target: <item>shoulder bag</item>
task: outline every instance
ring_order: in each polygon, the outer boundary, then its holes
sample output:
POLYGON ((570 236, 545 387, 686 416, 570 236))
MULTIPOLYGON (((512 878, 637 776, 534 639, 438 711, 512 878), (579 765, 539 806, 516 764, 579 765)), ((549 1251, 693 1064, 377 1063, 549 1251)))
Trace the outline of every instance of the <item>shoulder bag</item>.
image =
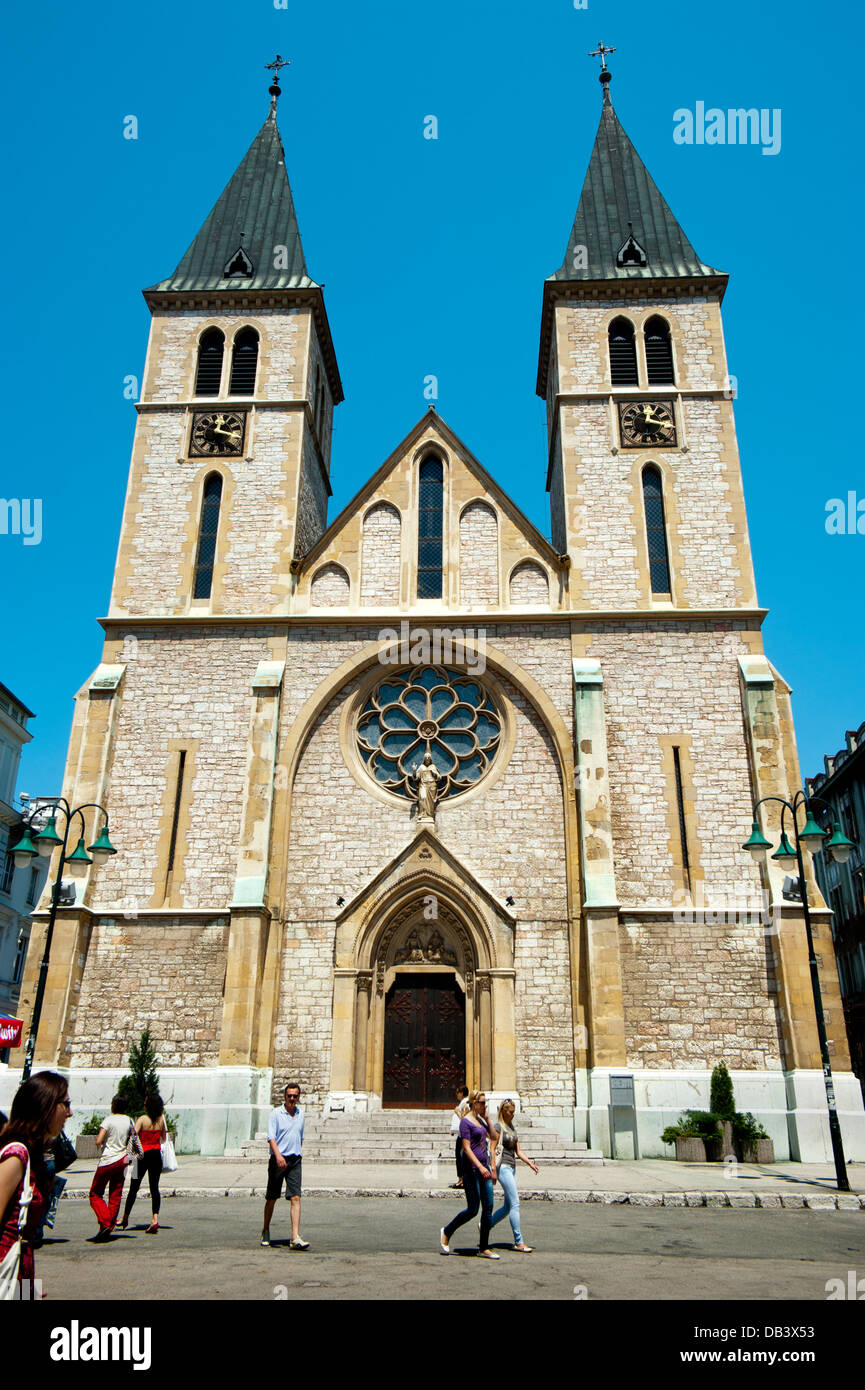
POLYGON ((143 1147, 135 1127, 135 1123, 130 1120, 130 1129, 126 1146, 126 1157, 130 1161, 143 1157, 144 1153, 143 1147))
POLYGON ((77 1160, 78 1156, 74 1146, 66 1134, 62 1129, 53 1144, 55 1172, 60 1172, 64 1170, 77 1160))
POLYGON ((30 1159, 28 1151, 24 1177, 19 1200, 18 1239, 10 1248, 0 1265, 0 1301, 10 1301, 18 1297, 19 1276, 22 1253, 22 1232, 27 1220, 28 1210, 33 1194, 30 1178, 30 1159))

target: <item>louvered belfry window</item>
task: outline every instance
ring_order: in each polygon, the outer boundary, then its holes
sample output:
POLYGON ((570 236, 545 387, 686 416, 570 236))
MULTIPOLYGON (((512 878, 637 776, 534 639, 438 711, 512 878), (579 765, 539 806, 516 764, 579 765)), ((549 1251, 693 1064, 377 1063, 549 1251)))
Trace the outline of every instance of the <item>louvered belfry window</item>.
POLYGON ((617 318, 609 326, 610 377, 612 386, 638 385, 637 363, 634 328, 628 319, 617 318))
POLYGON ((659 470, 652 465, 643 470, 642 479, 650 574, 651 589, 653 594, 667 594, 671 593, 670 573, 667 544, 662 478, 659 470))
POLYGON ((229 392, 230 396, 254 396, 259 342, 259 334, 253 328, 244 328, 236 336, 233 347, 229 392))
POLYGON ((443 465, 438 458, 430 457, 421 461, 419 473, 419 509, 417 598, 442 598, 443 518, 443 465))
POLYGON ((662 385, 673 384, 674 380, 672 348, 669 325, 663 318, 653 317, 645 324, 645 344, 648 379, 649 385, 662 385))
POLYGON ((222 477, 218 474, 211 474, 205 481, 203 497, 193 598, 197 599, 209 598, 211 594, 222 490, 222 477))
POLYGON ((220 388, 224 348, 224 335, 219 329, 211 328, 204 333, 200 341, 194 395, 199 396, 218 396, 220 388))

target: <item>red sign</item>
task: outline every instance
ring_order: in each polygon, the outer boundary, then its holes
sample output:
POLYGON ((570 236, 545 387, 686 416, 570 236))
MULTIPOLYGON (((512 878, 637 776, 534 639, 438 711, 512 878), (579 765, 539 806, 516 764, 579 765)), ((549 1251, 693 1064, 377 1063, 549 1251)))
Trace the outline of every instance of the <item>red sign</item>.
POLYGON ((0 1048, 20 1047, 22 1040, 23 1020, 10 1018, 0 1018, 0 1048))

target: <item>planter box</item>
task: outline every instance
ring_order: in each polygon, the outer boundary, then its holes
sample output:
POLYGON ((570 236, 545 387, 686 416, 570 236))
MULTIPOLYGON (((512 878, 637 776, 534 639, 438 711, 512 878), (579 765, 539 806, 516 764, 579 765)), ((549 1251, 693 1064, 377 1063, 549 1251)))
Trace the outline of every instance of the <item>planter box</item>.
POLYGON ((88 1159, 95 1159, 98 1155, 95 1135, 80 1135, 74 1140, 74 1145, 79 1159, 83 1160, 88 1159))
POLYGON ((702 1138, 677 1138, 675 1142, 676 1154, 676 1160, 682 1162, 706 1162, 706 1146, 702 1138))
POLYGON ((772 1138, 758 1139, 755 1145, 742 1145, 741 1150, 741 1161, 746 1163, 759 1164, 771 1164, 775 1163, 774 1146, 772 1138))

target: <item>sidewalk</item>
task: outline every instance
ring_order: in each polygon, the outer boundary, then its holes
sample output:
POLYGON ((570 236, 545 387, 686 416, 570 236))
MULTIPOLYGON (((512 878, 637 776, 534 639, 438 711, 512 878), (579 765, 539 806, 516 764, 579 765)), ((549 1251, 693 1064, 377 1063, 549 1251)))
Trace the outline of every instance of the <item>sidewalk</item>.
MULTIPOLYGON (((710 1206, 865 1210, 865 1164, 848 1164, 851 1193, 838 1193, 833 1165, 782 1162, 769 1166, 737 1164, 735 1171, 723 1163, 682 1164, 667 1160, 607 1161, 601 1166, 547 1166, 536 1176, 524 1165, 519 1165, 520 1200, 543 1200, 648 1206, 710 1206)), ((453 1179, 452 1166, 441 1161, 411 1164, 329 1164, 309 1159, 303 1166, 303 1196, 460 1198, 448 1185, 453 1179)), ((163 1175, 159 1188, 165 1197, 264 1197, 266 1165, 197 1156, 179 1156, 177 1172, 163 1175)), ((65 1174, 68 1182, 64 1197, 86 1200, 96 1160, 76 1162, 65 1174)), ((147 1201, 146 1183, 139 1196, 147 1201)))

